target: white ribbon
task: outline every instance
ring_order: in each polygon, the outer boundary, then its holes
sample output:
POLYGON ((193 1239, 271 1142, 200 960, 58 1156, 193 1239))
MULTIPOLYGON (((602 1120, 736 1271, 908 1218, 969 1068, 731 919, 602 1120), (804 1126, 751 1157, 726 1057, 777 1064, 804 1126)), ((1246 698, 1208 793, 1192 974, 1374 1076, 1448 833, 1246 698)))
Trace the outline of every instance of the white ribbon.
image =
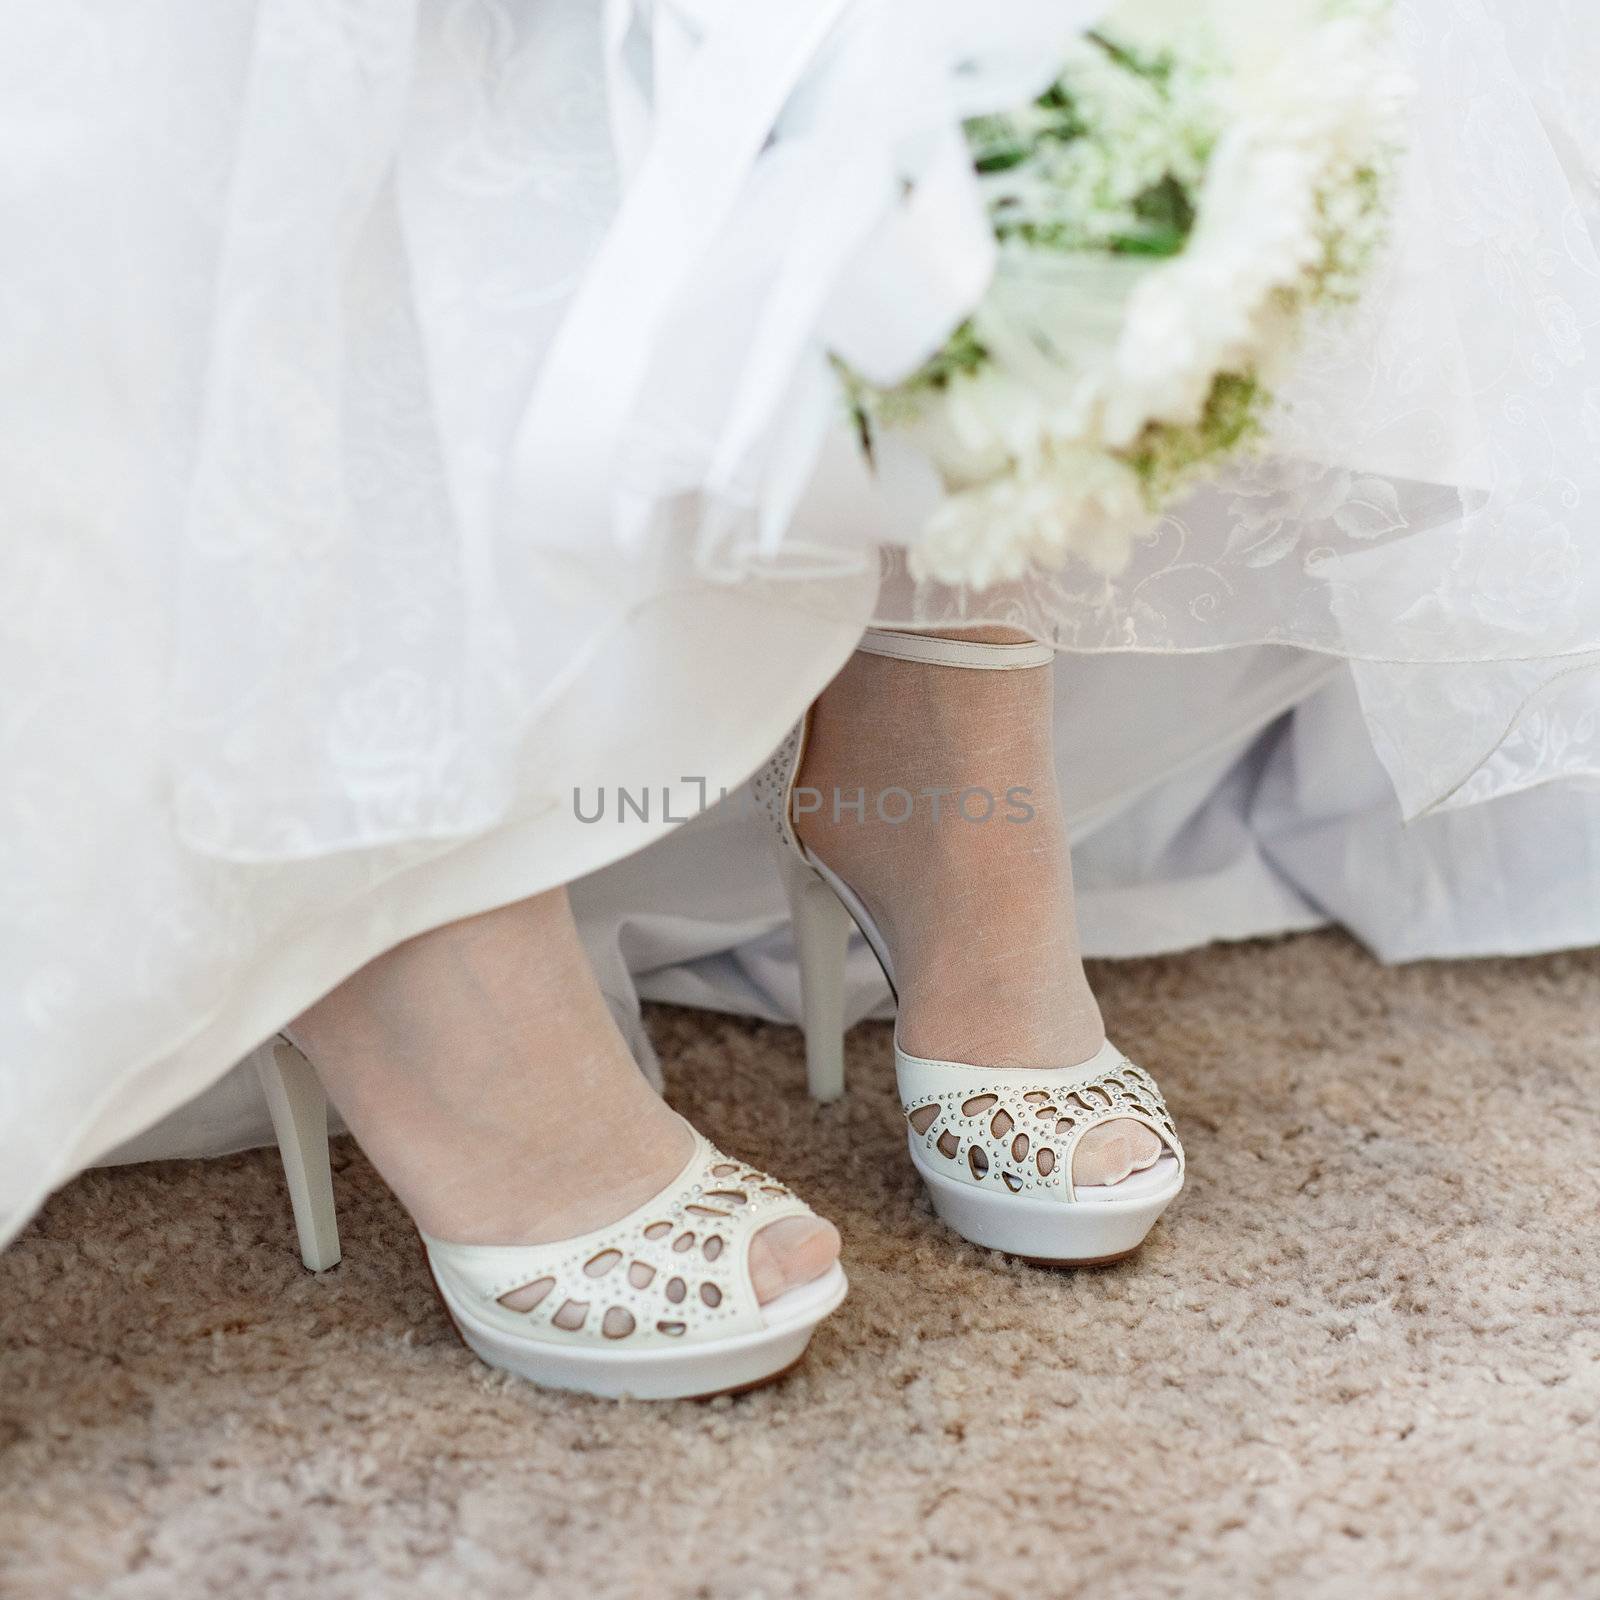
POLYGON ((994 272, 995 247, 959 126, 966 116, 1022 104, 1056 76, 1066 39, 1102 8, 1090 0, 771 0, 609 0, 604 22, 614 131, 627 186, 617 217, 570 308, 518 431, 511 470, 516 512, 554 543, 647 537, 661 503, 697 492, 706 511, 701 533, 714 542, 743 519, 754 524, 763 553, 777 550, 823 441, 843 410, 825 360, 831 352, 879 386, 897 383, 930 356, 980 301, 994 272), (703 302, 707 285, 724 286, 740 321, 703 302), (648 452, 635 431, 645 402, 654 427, 648 452), (650 88, 640 76, 647 41, 650 88))

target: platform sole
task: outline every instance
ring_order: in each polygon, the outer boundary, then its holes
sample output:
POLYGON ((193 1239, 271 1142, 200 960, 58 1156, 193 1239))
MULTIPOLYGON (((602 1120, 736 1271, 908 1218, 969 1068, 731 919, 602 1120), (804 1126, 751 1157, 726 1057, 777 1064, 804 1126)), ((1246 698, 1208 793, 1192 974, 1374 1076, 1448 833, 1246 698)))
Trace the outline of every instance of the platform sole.
POLYGON ((919 1143, 912 1139, 909 1145, 912 1162, 928 1188, 937 1215, 968 1242, 1011 1254, 1037 1264, 1059 1266, 1106 1266, 1135 1252, 1183 1186, 1182 1174, 1124 1198, 1065 1201, 1044 1199, 963 1183, 932 1169, 923 1158, 919 1143))
POLYGON ((762 1308, 769 1324, 758 1331, 698 1345, 625 1350, 612 1347, 586 1347, 520 1338, 486 1324, 440 1294, 466 1346, 486 1364, 546 1388, 583 1393, 602 1398, 653 1400, 704 1398, 751 1389, 781 1377, 804 1357, 816 1326, 843 1301, 849 1284, 837 1263, 818 1280, 791 1291, 762 1308))

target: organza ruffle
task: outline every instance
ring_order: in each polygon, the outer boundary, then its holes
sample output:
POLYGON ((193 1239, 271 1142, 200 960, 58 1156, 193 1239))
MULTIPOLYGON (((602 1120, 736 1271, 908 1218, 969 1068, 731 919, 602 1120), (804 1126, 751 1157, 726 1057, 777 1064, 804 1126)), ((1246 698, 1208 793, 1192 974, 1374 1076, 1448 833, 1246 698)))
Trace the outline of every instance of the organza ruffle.
MULTIPOLYGON (((692 493, 705 566, 730 580, 820 552, 845 567, 883 546, 879 623, 918 628, 1009 621, 1067 651, 1201 652, 1259 643, 1289 644, 1353 660, 1376 742, 1407 814, 1474 802, 1562 777, 1600 776, 1600 140, 1591 86, 1600 79, 1600 45, 1571 2, 1524 12, 1501 0, 1400 0, 1399 37, 1418 87, 1392 238, 1364 302, 1318 323, 1280 395, 1264 448, 1165 516, 1115 578, 1076 563, 980 593, 913 579, 905 554, 937 500, 932 472, 891 436, 869 474, 861 473, 839 428, 821 474, 836 476, 837 523, 771 545, 772 502, 785 496, 810 413, 838 404, 826 381, 824 345, 843 301, 872 295, 857 270, 841 265, 835 297, 795 355, 787 404, 732 478, 712 466, 728 398, 785 329, 784 264, 801 239, 814 262, 828 257, 814 235, 833 226, 827 206, 772 206, 770 192, 806 195, 827 147, 813 120, 779 122, 766 171, 754 163, 744 212, 734 210, 701 266, 719 294, 685 293, 661 324, 661 351, 626 433, 630 507, 670 488, 676 517, 692 493)), ((847 79, 848 39, 814 70, 847 79)), ((969 13, 975 50, 986 21, 969 13)), ((926 310, 907 289, 908 317, 926 310)))

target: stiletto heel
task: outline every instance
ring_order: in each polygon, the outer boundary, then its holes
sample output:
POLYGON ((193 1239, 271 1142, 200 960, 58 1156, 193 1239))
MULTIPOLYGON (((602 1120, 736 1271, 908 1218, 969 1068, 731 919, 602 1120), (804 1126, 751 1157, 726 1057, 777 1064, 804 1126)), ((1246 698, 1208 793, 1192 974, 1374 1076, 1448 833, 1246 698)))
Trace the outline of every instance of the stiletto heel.
POLYGON ((845 1089, 844 1034, 845 966, 853 920, 834 892, 806 863, 789 853, 779 858, 785 891, 789 905, 800 974, 803 1032, 805 1037, 808 1092, 815 1101, 826 1103, 840 1099, 845 1089))
MULTIPOLYGON (((1001 1069, 917 1057, 904 1050, 896 1034, 896 1073, 911 1158, 941 1219, 969 1241, 1051 1265, 1090 1265, 1116 1260, 1138 1247, 1183 1185, 1186 1161, 1172 1120, 1153 1078, 1107 1042, 1092 1059, 1071 1066, 1039 1070, 1001 1069), (1151 1168, 1112 1186, 1076 1186, 1072 1177, 1073 1154, 1089 1129, 1111 1120, 1139 1121, 1156 1135, 1165 1151, 1151 1168)), ((751 783, 774 828, 800 965, 808 1079, 813 1097, 830 1101, 843 1092, 843 966, 850 924, 858 926, 895 993, 891 954, 871 915, 850 886, 807 850, 792 828, 792 796, 810 728, 806 717, 751 783)), ((935 667, 1002 671, 1046 666, 1055 652, 1039 644, 992 644, 868 630, 858 650, 935 667)))
POLYGON ((302 1259, 307 1268, 317 1273, 335 1266, 341 1258, 329 1156, 326 1096, 312 1066, 295 1046, 280 1035, 259 1048, 252 1058, 267 1101, 284 1168, 302 1259))

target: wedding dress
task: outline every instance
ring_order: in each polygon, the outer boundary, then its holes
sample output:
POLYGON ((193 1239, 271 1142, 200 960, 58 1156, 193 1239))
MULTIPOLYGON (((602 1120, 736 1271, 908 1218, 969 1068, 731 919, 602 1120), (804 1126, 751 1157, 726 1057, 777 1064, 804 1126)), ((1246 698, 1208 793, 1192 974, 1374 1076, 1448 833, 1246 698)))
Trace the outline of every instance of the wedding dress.
MULTIPOLYGON (((1366 309, 1307 353, 1270 454, 1184 505, 1115 581, 1068 570, 983 597, 915 582, 885 545, 910 536, 928 493, 912 461, 869 472, 819 387, 830 329, 858 339, 875 239, 902 265, 961 216, 934 208, 902 237, 879 171, 841 172, 836 153, 865 146, 843 115, 875 103, 857 68, 908 12, 831 0, 788 10, 712 3, 273 0, 220 9, 184 0, 80 1, 0 11, 0 507, 0 1224, 7 1238, 53 1187, 167 1116, 339 979, 408 933, 616 865, 753 770, 848 654, 862 626, 1017 620, 1067 651, 1163 655, 1285 645, 1349 662, 1366 735, 1412 816, 1600 776, 1600 150, 1593 47, 1572 0, 1520 14, 1504 0, 1408 0, 1401 21, 1422 94, 1393 251, 1366 309), (648 817, 586 824, 573 796, 601 785, 649 793, 648 817)), ((1322 676, 1313 658, 1282 649, 1283 675, 1258 701, 1220 672, 1194 762, 1232 753, 1322 676)), ((963 291, 954 251, 920 300, 919 338, 963 291)), ((898 149, 889 118, 870 119, 882 152, 898 149)), ((1316 921, 1306 900, 1281 925, 1316 921)))

